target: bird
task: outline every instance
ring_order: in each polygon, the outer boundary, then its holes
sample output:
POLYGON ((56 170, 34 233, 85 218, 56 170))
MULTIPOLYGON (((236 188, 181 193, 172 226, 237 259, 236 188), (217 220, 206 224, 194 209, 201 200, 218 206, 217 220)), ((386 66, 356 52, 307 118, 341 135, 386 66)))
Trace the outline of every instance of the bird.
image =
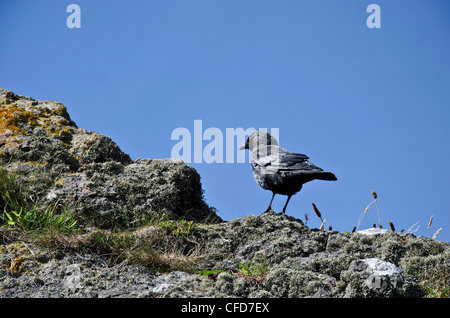
POLYGON ((285 214, 289 202, 292 196, 297 193, 302 189, 303 184, 316 179, 319 180, 336 181, 337 179, 333 173, 325 171, 318 167, 308 161, 309 157, 303 154, 291 152, 279 146, 277 140, 271 135, 264 131, 256 131, 247 138, 245 144, 240 147, 240 150, 248 149, 250 152, 250 161, 255 181, 265 190, 270 190, 273 194, 268 207, 263 213, 273 212, 271 205, 276 194, 287 195, 287 200, 282 210, 279 214, 285 214))

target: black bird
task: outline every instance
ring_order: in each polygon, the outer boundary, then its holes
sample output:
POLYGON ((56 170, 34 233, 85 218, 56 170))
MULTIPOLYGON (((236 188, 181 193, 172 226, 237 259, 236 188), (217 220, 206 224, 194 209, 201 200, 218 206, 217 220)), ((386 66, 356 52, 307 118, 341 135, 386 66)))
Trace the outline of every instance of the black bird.
POLYGON ((262 188, 272 191, 273 195, 268 207, 265 212, 271 211, 271 205, 276 194, 288 195, 288 197, 284 207, 280 213, 284 215, 291 196, 300 191, 304 183, 317 179, 322 180, 334 181, 338 179, 332 172, 327 172, 308 161, 309 157, 305 155, 291 152, 279 146, 277 140, 267 132, 257 131, 249 136, 245 143, 239 150, 250 149, 250 160, 255 180, 262 188))

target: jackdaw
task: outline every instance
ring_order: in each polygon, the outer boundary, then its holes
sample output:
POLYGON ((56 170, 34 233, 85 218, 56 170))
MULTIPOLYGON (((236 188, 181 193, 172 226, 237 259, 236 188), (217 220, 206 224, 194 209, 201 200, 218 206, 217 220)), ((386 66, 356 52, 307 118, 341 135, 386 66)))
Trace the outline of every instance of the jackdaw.
POLYGON ((240 150, 249 149, 251 153, 250 160, 255 180, 262 188, 272 191, 273 195, 268 207, 264 213, 272 210, 271 205, 276 193, 289 196, 280 214, 285 214, 286 208, 291 197, 301 190, 303 184, 316 179, 321 180, 335 181, 337 178, 333 173, 324 171, 308 161, 309 157, 305 155, 291 152, 279 146, 277 140, 267 132, 257 131, 250 135, 240 150))

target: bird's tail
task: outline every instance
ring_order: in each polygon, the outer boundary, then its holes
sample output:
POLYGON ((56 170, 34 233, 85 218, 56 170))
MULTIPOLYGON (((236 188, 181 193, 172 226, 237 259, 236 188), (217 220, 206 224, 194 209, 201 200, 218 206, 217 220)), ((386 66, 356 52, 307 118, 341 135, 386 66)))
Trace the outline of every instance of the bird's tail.
POLYGON ((317 179, 321 180, 334 181, 338 180, 334 174, 330 172, 322 171, 324 172, 319 172, 314 174, 314 177, 317 179))

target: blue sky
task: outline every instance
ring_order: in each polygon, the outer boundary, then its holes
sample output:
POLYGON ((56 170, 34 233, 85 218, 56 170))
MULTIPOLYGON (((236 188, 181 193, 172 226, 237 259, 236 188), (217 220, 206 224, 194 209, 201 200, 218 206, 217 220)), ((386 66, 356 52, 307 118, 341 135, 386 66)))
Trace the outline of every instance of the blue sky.
MULTIPOLYGON (((420 226, 416 234, 430 237, 438 228, 443 227, 437 239, 450 241, 450 142, 450 1, 313 0, 309 1, 225 0, 186 1, 42 0, 0 0, 0 87, 41 100, 55 100, 63 103, 78 126, 110 136, 132 158, 168 158, 176 141, 171 140, 172 130, 183 126, 193 132, 194 120, 202 120, 203 130, 214 126, 225 133, 226 128, 278 128, 282 146, 292 151, 307 154, 313 163, 336 174, 338 182, 315 181, 308 183, 290 202, 286 213, 303 220, 308 213, 310 227, 319 227, 321 222, 314 214, 310 203, 315 203, 330 226, 339 231, 351 231, 372 199, 371 190, 377 190, 383 226, 387 229, 389 220, 399 229, 407 230, 418 221, 420 226), (71 29, 66 26, 67 6, 73 2, 81 7, 81 29, 71 29), (368 29, 366 7, 373 2, 381 7, 381 29, 368 29), (435 218, 429 231, 427 225, 431 214, 435 218)), ((255 184, 249 163, 192 164, 201 175, 206 201, 218 209, 218 215, 227 220, 265 211, 272 194, 255 184)), ((359 227, 366 228, 379 220, 373 204, 359 227)), ((278 212, 284 206, 285 196, 276 196, 273 206, 278 212)))

